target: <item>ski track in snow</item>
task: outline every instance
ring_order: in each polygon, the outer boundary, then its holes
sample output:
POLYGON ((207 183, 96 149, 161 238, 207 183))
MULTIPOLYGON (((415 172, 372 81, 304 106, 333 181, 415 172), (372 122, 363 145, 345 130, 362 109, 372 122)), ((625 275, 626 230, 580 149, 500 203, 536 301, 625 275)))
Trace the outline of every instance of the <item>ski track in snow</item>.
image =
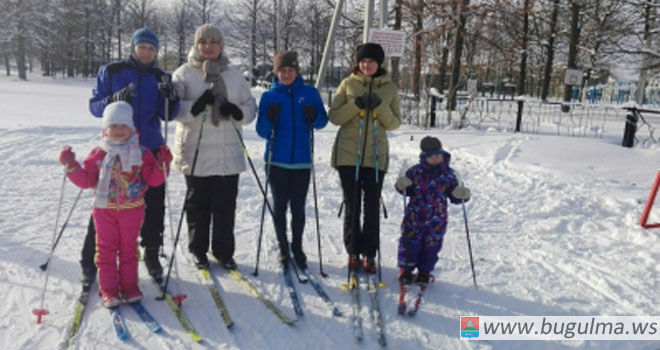
MULTIPOLYGON (((384 289, 378 290, 389 349, 552 349, 577 348, 620 349, 658 349, 660 342, 590 341, 459 341, 459 317, 473 315, 656 315, 660 314, 658 230, 646 231, 637 226, 642 207, 660 162, 658 148, 621 150, 615 140, 477 131, 472 129, 426 131, 406 126, 390 134, 391 167, 385 179, 383 198, 390 218, 381 220, 381 241, 384 289), (479 290, 473 289, 461 205, 450 205, 448 229, 436 271, 436 282, 428 288, 421 309, 414 318, 397 316, 396 250, 402 213, 402 198, 392 187, 402 165, 412 166, 418 159, 418 141, 429 133, 439 137, 452 156, 452 163, 474 195, 466 204, 479 290), (604 163, 600 153, 589 153, 594 144, 613 158, 604 163), (586 154, 572 161, 572 154, 586 154)), ((84 109, 94 81, 39 80, 20 82, 1 77, 0 96, 11 96, 10 102, 0 105, 0 197, 3 201, 0 217, 0 292, 6 301, 0 311, 0 343, 4 349, 52 348, 62 344, 79 290, 79 254, 90 213, 91 191, 84 191, 49 265, 45 306, 50 312, 38 326, 30 310, 39 306, 45 274, 37 267, 45 261, 50 250, 63 173, 56 160, 61 146, 72 145, 79 161, 97 144, 100 120, 90 117, 84 109), (31 105, 30 93, 45 100, 41 108, 31 105)), ((200 345, 192 342, 168 307, 155 299, 158 293, 140 262, 140 285, 145 296, 143 304, 163 327, 163 334, 151 334, 129 307, 122 308, 132 338, 126 344, 118 340, 95 291, 91 296, 74 346, 78 348, 175 349, 377 349, 376 328, 370 317, 366 289, 361 290, 364 340, 356 344, 350 332, 350 296, 341 288, 346 279, 346 258, 342 238, 342 219, 336 216, 342 199, 338 176, 328 163, 337 128, 331 125, 316 133, 315 163, 324 271, 330 276, 318 279, 345 317, 336 318, 309 284, 295 284, 305 315, 292 326, 285 325, 223 270, 214 265, 216 284, 235 324, 227 330, 206 286, 200 284, 189 261, 185 258, 187 235, 185 221, 169 287, 171 294, 187 294, 183 310, 204 340, 200 345)), ((249 167, 240 177, 236 230, 237 250, 235 256, 241 272, 290 318, 295 315, 277 263, 278 252, 272 221, 266 212, 258 277, 253 276, 261 211, 262 197, 249 167)), ((312 274, 319 271, 312 189, 310 184, 304 245, 312 274)), ((264 178, 263 141, 256 135, 253 124, 243 127, 247 146, 262 183, 264 178)), ((173 224, 177 225, 186 188, 181 174, 173 173, 168 182, 173 224)), ((71 207, 78 189, 66 182, 60 225, 71 207)), ((173 236, 167 221, 165 254, 172 254, 173 236)))

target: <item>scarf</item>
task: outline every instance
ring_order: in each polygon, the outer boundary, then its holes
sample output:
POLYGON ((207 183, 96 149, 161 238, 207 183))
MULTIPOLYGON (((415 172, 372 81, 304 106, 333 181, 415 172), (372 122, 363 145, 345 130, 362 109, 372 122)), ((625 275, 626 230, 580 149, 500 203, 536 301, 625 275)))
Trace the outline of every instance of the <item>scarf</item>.
POLYGON ((218 126, 220 121, 222 118, 219 110, 220 106, 227 101, 227 89, 221 75, 230 63, 226 57, 222 56, 215 60, 204 60, 193 47, 193 50, 189 56, 189 63, 200 70, 204 73, 205 82, 211 84, 211 88, 215 99, 212 110, 212 121, 213 125, 218 126))
POLYGON ((125 143, 120 143, 112 140, 103 132, 100 148, 106 152, 106 154, 100 166, 99 179, 96 189, 96 194, 93 207, 107 207, 109 196, 109 189, 112 176, 113 167, 115 163, 115 160, 118 156, 122 172, 127 172, 132 170, 133 166, 141 166, 142 162, 142 154, 139 143, 139 136, 135 132, 125 143))

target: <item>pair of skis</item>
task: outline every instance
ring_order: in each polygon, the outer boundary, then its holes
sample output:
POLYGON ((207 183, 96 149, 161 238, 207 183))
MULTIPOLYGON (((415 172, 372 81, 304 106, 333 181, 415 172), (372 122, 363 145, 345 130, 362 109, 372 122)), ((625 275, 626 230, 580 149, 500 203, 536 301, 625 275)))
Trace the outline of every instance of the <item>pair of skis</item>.
MULTIPOLYGON (((216 307, 218 310, 224 323, 227 328, 231 328, 234 324, 232 319, 224 302, 220 295, 219 291, 209 265, 209 267, 204 268, 200 268, 194 267, 194 269, 198 271, 197 275, 200 283, 207 287, 216 307)), ((194 266, 194 263, 191 259, 190 261, 194 266)))
MULTIPOLYGON (((229 275, 240 283, 245 289, 249 291, 259 300, 283 322, 288 325, 294 325, 296 320, 290 318, 285 314, 252 283, 243 276, 237 269, 229 270, 229 275)), ((302 283, 309 281, 316 292, 332 309, 333 315, 338 316, 342 315, 338 308, 334 304, 323 288, 309 272, 307 269, 301 269, 304 279, 298 274, 298 280, 302 283)), ((292 277, 288 268, 282 270, 284 281, 293 305, 295 314, 299 318, 304 315, 299 297, 292 277)))
POLYGON ((250 292, 259 300, 270 310, 284 323, 288 325, 293 325, 295 321, 287 316, 278 308, 274 305, 272 301, 265 296, 257 287, 243 276, 243 274, 236 269, 231 269, 233 270, 228 270, 231 277, 238 281, 240 285, 250 292))
POLYGON ((418 292, 412 304, 412 308, 408 309, 407 305, 406 298, 408 291, 408 286, 404 283, 400 283, 400 294, 398 300, 398 306, 397 310, 399 315, 403 316, 407 315, 412 317, 415 316, 423 300, 424 293, 428 287, 428 284, 421 284, 418 292))
MULTIPOLYGON (((295 286, 294 282, 291 276, 290 268, 287 267, 282 268, 282 273, 285 285, 289 293, 293 306, 294 311, 298 319, 304 315, 301 304, 295 286)), ((307 281, 305 278, 301 283, 306 283, 307 281)), ((301 277, 298 277, 298 280, 301 281, 301 277)))
POLYGON ((290 265, 287 267, 282 269, 285 284, 289 292, 295 312, 298 317, 302 317, 303 313, 297 293, 292 279, 290 273, 290 267, 292 267, 296 275, 298 282, 302 284, 310 283, 317 294, 332 310, 332 314, 337 317, 341 317, 342 313, 334 304, 319 282, 314 278, 312 276, 307 268, 302 268, 298 267, 291 250, 290 253, 290 265))
MULTIPOLYGON (((341 311, 337 307, 326 292, 318 281, 309 273, 308 269, 304 268, 306 269, 301 269, 303 275, 306 279, 311 285, 319 297, 321 297, 324 302, 332 309, 332 314, 337 317, 342 317, 343 315, 341 311)), ((305 281, 300 283, 306 283, 305 281)))
MULTIPOLYGON (((112 319, 112 323, 117 337, 123 341, 130 339, 130 333, 126 325, 124 317, 120 309, 120 305, 109 309, 112 319)), ((159 333, 163 331, 159 324, 140 302, 129 304, 149 330, 154 333, 159 333)))
POLYGON ((67 332, 67 337, 64 345, 66 349, 71 345, 79 330, 83 315, 87 305, 92 284, 83 284, 83 287, 79 297, 74 307, 74 315, 72 323, 69 326, 67 332))
MULTIPOLYGON (((82 320, 83 315, 89 300, 92 284, 84 284, 79 297, 74 306, 74 314, 73 319, 67 330, 67 337, 65 343, 65 347, 71 346, 73 341, 78 333, 82 320)), ((127 327, 119 306, 114 308, 109 309, 111 315, 113 327, 118 338, 124 341, 130 339, 130 333, 127 327)), ((162 327, 140 302, 130 304, 131 308, 136 312, 142 322, 147 326, 149 330, 155 333, 162 333, 162 327)))
MULTIPOLYGON (((385 347, 387 343, 385 336, 385 329, 380 306, 380 300, 378 292, 378 283, 375 274, 370 273, 366 275, 366 289, 370 300, 369 309, 370 315, 376 329, 378 342, 381 347, 385 347)), ((354 337, 357 341, 361 341, 364 335, 361 311, 360 288, 360 284, 359 277, 356 271, 351 270, 349 274, 349 285, 347 286, 351 296, 352 310, 352 314, 351 323, 354 337)))

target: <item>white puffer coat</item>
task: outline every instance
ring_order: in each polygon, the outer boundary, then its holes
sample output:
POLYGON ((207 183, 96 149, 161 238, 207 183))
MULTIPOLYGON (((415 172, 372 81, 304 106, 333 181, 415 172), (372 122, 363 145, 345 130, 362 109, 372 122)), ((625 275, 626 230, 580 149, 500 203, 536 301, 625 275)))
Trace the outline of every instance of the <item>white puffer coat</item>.
MULTIPOLYGON (((222 119, 218 126, 213 125, 211 115, 211 106, 207 106, 206 110, 195 117, 191 114, 191 107, 195 102, 211 85, 205 82, 203 72, 188 62, 178 68, 173 74, 173 79, 180 101, 180 111, 176 119, 177 123, 173 153, 174 158, 172 168, 186 175, 191 175, 193 160, 198 141, 201 124, 205 120, 199 147, 199 152, 193 175, 203 177, 208 176, 237 174, 246 170, 244 153, 240 141, 232 124, 232 119, 228 120, 222 119)), ((228 101, 238 106, 243 111, 243 120, 234 122, 242 135, 242 125, 250 124, 255 119, 256 103, 250 91, 248 83, 235 66, 230 65, 220 74, 226 86, 228 101)))

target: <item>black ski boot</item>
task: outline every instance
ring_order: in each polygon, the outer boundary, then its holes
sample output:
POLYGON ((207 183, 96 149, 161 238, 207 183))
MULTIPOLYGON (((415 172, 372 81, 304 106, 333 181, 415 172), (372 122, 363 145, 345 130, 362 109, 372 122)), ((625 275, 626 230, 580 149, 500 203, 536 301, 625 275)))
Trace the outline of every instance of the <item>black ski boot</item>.
POLYGON ((197 254, 193 254, 193 260, 195 264, 195 266, 199 269, 209 269, 210 267, 208 258, 206 254, 202 254, 198 255, 197 254))
POLYGON ((296 264, 299 268, 303 270, 307 268, 307 258, 305 254, 301 251, 298 251, 294 250, 294 259, 296 264))
POLYGON ((234 259, 232 258, 228 258, 230 259, 220 260, 221 267, 222 266, 224 269, 229 270, 235 270, 237 269, 237 265, 234 259))
POLYGON ((159 258, 159 247, 146 247, 144 250, 144 261, 149 273, 154 280, 159 283, 161 282, 163 278, 162 273, 163 275, 163 269, 160 263, 159 258))
POLYGON ((280 266, 284 269, 288 268, 289 264, 290 256, 288 243, 280 243, 279 246, 279 260, 280 266))
POLYGON ((94 282, 96 278, 96 276, 97 270, 95 266, 92 268, 88 267, 82 268, 82 272, 80 277, 80 281, 83 285, 83 288, 89 288, 94 282))

